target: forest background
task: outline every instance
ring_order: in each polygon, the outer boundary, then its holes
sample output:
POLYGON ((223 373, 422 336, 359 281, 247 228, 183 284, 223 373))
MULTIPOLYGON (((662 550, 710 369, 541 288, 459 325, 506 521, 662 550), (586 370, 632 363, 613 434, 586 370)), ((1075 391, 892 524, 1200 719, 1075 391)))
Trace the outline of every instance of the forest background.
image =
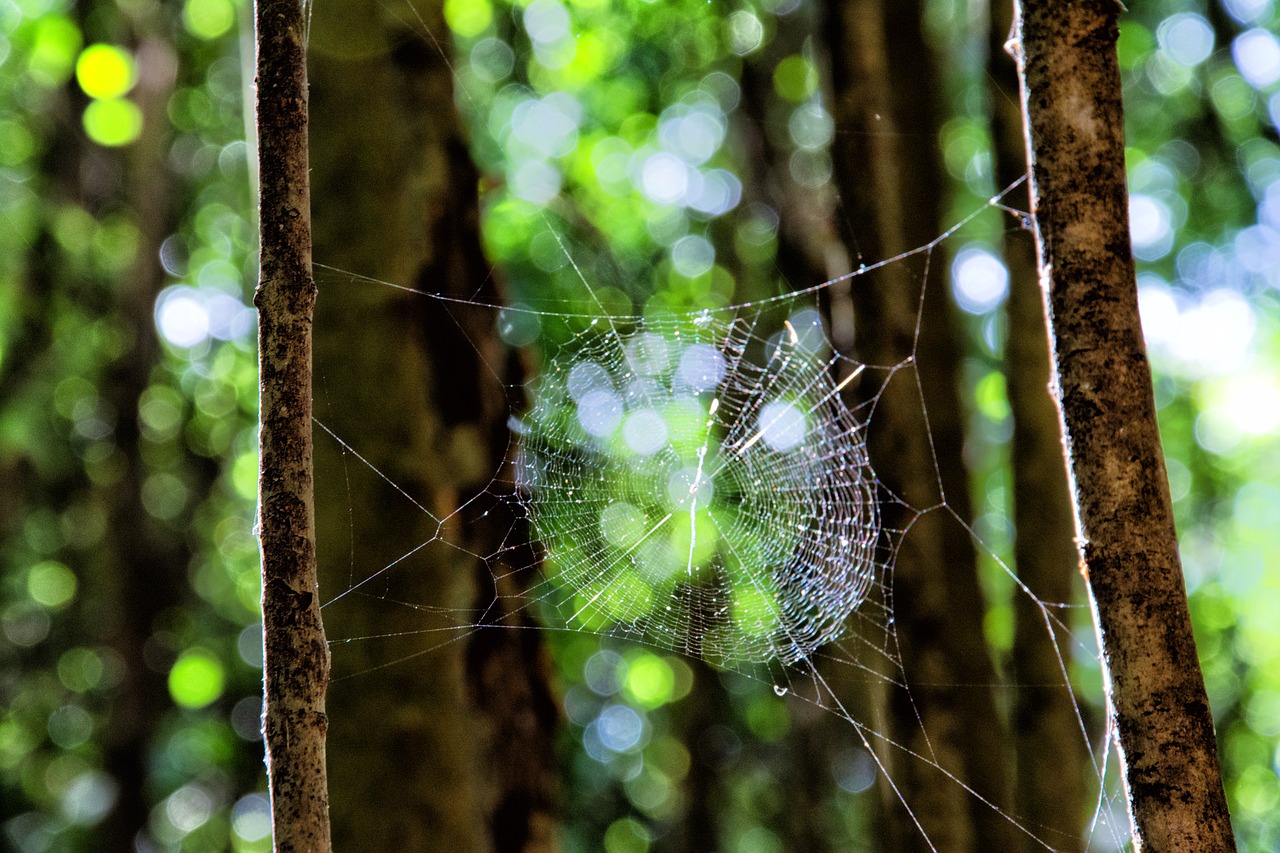
MULTIPOLYGON (((247 110, 248 8, 235 0, 48 2, 0 2, 0 558, 0 783, 4 845, 15 850, 269 850, 259 728, 261 664, 258 561, 251 525, 256 487, 255 233, 247 110)), ((402 4, 313 9, 314 196, 322 312, 317 319, 318 418, 418 496, 464 491, 498 471, 501 452, 478 472, 456 464, 507 443, 463 426, 494 414, 462 388, 435 413, 410 397, 388 403, 371 374, 430 384, 495 343, 530 344, 483 314, 475 327, 431 326, 377 288, 353 288, 350 273, 398 282, 453 280, 462 297, 582 298, 572 265, 656 283, 650 298, 697 309, 830 279, 829 250, 856 203, 831 191, 855 132, 840 121, 838 23, 804 0, 747 4, 574 2, 402 4), (677 200, 618 166, 698 89, 713 94, 726 143, 677 153, 715 170, 727 194, 677 200), (442 229, 406 249, 381 214, 400 190, 406 140, 431 153, 427 197, 457 216, 424 216, 442 229)), ((1241 849, 1280 850, 1280 393, 1276 290, 1280 283, 1280 49, 1272 0, 1139 4, 1121 17, 1134 254, 1191 605, 1241 849)), ((547 644, 501 641, 453 663, 385 666, 431 646, 418 635, 335 653, 335 838, 371 838, 361 821, 394 825, 380 790, 489 841, 421 842, 420 849, 504 849, 501 783, 478 773, 468 803, 442 801, 407 754, 406 732, 466 750, 465 694, 493 721, 533 714, 525 826, 557 822, 568 850, 871 849, 879 835, 858 750, 829 752, 798 770, 788 755, 813 755, 832 733, 768 689, 640 649, 528 631, 547 644), (615 752, 598 739, 602 714, 641 721, 647 740, 615 752), (399 721, 385 739, 371 733, 380 718, 399 721)), ((933 0, 886 6, 887 81, 908 94, 932 66, 932 97, 897 100, 890 138, 901 144, 905 182, 938 178, 930 190, 905 193, 905 244, 869 252, 872 261, 928 242, 1005 187, 1009 66, 999 5, 933 0)), ((995 557, 1015 565, 1011 329, 1005 313, 1019 285, 1016 220, 992 206, 931 258, 955 344, 964 469, 947 495, 991 548, 976 555, 986 603, 976 615, 997 671, 1017 673, 1015 596, 995 557)), ((378 521, 411 544, 401 547, 365 517, 383 514, 379 486, 338 444, 319 438, 323 590, 343 591, 357 566, 385 564, 421 538, 422 515, 402 505, 378 521)), ((388 634, 401 615, 379 598, 330 634, 339 639, 388 634)), ((1077 662, 1086 717, 1100 714, 1086 657, 1077 662)), ((930 419, 953 410, 928 396, 952 380, 925 378, 930 419)), ((605 299, 638 298, 605 286, 605 299)))

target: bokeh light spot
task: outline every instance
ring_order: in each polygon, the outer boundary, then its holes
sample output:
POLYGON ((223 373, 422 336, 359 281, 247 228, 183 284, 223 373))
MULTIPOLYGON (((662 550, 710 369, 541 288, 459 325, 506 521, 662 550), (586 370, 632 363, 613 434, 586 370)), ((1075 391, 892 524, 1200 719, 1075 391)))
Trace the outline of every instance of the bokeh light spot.
POLYGON ((702 275, 710 270, 715 260, 715 249, 707 239, 699 235, 688 235, 678 239, 671 249, 672 265, 680 275, 690 278, 694 278, 702 275))
POLYGON ((221 662, 210 652, 197 648, 184 652, 171 668, 168 678, 168 689, 175 703, 184 708, 197 709, 206 707, 221 697, 225 686, 225 674, 221 662))
POLYGON ((644 825, 631 818, 623 818, 610 824, 604 835, 604 846, 606 853, 646 853, 650 850, 651 838, 650 833, 644 825))
POLYGON ((493 8, 489 0, 445 0, 444 7, 445 21, 454 33, 464 38, 472 38, 484 32, 492 22, 493 8))
POLYGON ((624 501, 610 503, 600 514, 600 530, 606 541, 618 548, 626 550, 635 547, 641 540, 645 533, 646 521, 643 513, 635 506, 624 501))
POLYGON ((215 39, 223 35, 233 27, 236 21, 236 11, 230 0, 187 0, 183 8, 183 24, 192 35, 205 40, 215 39))
POLYGON ((64 749, 73 749, 87 742, 93 733, 93 719, 87 711, 76 705, 68 704, 55 709, 47 720, 47 730, 52 741, 64 749))
POLYGON ((66 81, 73 70, 82 41, 80 29, 70 20, 63 15, 47 12, 35 24, 33 41, 28 57, 28 68, 33 80, 48 86, 57 86, 66 81))
POLYGON ((56 561, 45 561, 34 566, 28 571, 27 582, 28 593, 37 603, 47 608, 56 610, 65 606, 75 598, 78 584, 76 577, 68 567, 56 561))
POLYGON ((666 422, 657 412, 650 408, 644 408, 636 411, 629 415, 623 427, 623 436, 629 448, 642 456, 650 456, 666 445, 668 440, 668 430, 666 422))
POLYGON ((792 402, 773 401, 765 405, 759 413, 757 427, 763 441, 769 447, 778 452, 786 452, 794 449, 803 442, 807 431, 806 415, 792 402))
POLYGON ((598 737, 605 747, 614 752, 620 753, 630 751, 639 745, 644 734, 644 721, 636 711, 628 705, 608 705, 600 714, 595 724, 598 737))
POLYGON ((1265 89, 1280 79, 1280 42, 1274 34, 1262 28, 1253 28, 1239 35, 1232 44, 1232 55, 1238 69, 1246 81, 1256 89, 1265 89))
POLYGON ((136 79, 136 71, 133 57, 126 51, 116 46, 104 44, 93 44, 82 51, 76 63, 76 77, 83 91, 92 98, 102 99, 117 98, 129 91, 136 79))
POLYGON ((991 311, 1001 303, 1007 294, 1009 282, 1008 271, 1000 259, 983 247, 971 246, 963 249, 957 254, 952 266, 953 291, 957 302, 964 311, 973 314, 984 314, 991 311))
POLYGON ((1187 67, 1193 67, 1201 63, 1210 56, 1213 50, 1215 37, 1213 29, 1205 18, 1195 13, 1180 13, 1169 16, 1161 23, 1157 30, 1157 40, 1160 46, 1175 62, 1187 67))
POLYGON ((202 302, 191 288, 180 286, 166 289, 158 298, 155 315, 157 328, 166 341, 177 347, 189 348, 205 341, 209 336, 210 318, 202 302))
POLYGON ((759 18, 752 11, 742 10, 733 13, 728 17, 726 26, 727 30, 729 47, 732 52, 740 56, 746 55, 754 51, 761 45, 764 35, 764 28, 759 18))
POLYGON ((238 838, 248 842, 256 842, 268 838, 271 833, 271 817, 269 800, 265 796, 255 793, 240 798, 232 808, 231 817, 232 830, 238 838))
POLYGON ((818 83, 818 73, 812 62, 800 55, 792 55, 781 60, 775 68, 773 78, 775 89, 780 96, 787 100, 798 103, 812 96, 817 89, 818 83))
POLYGON ((679 370, 680 378, 687 387, 695 393, 701 393, 716 388, 724 376, 726 369, 725 358, 716 347, 706 344, 694 344, 687 348, 681 356, 679 370))
POLYGON ((647 653, 642 653, 630 662, 623 691, 629 700, 645 708, 656 708, 673 700, 675 686, 675 675, 671 667, 663 658, 647 653))
POLYGON ((83 126, 90 139, 100 145, 107 147, 118 147, 130 144, 140 136, 143 125, 143 118, 140 109, 130 101, 118 97, 93 100, 86 108, 83 115, 83 126))
POLYGON ((621 398, 611 390, 601 388, 589 391, 579 400, 577 416, 580 424, 590 434, 599 437, 604 437, 613 433, 621 422, 623 411, 623 404, 621 398))

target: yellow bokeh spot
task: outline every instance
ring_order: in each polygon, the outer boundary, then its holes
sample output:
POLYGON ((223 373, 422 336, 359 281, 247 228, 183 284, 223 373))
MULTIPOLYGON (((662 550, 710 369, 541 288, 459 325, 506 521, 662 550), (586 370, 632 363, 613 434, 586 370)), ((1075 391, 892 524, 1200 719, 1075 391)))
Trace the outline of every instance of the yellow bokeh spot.
POLYGON ((444 14, 447 24, 454 33, 464 38, 472 38, 481 34, 490 26, 493 16, 493 11, 490 0, 444 0, 444 14))
POLYGON ((236 12, 230 0, 188 0, 184 5, 182 17, 184 25, 191 34, 202 39, 211 40, 223 35, 236 23, 236 12))
POLYGON ((75 72, 78 82, 85 93, 95 99, 118 98, 130 90, 136 79, 136 70, 133 58, 128 52, 116 46, 104 44, 94 44, 84 49, 77 60, 75 72))
POLYGON ((124 146, 136 140, 141 133, 143 121, 141 112, 135 104, 122 98, 96 99, 86 107, 83 118, 84 129, 91 140, 101 145, 111 147, 124 146))

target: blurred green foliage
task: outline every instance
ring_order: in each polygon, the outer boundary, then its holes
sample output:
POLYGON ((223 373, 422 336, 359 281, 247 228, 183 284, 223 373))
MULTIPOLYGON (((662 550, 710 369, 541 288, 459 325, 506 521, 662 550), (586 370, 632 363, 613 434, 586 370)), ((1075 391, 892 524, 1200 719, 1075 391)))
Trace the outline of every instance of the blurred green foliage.
MULTIPOLYGON (((258 557, 251 530, 256 471, 249 147, 244 143, 244 0, 9 0, 0 4, 0 645, 0 832, 12 850, 100 850, 115 812, 133 797, 149 850, 269 850, 259 725, 258 557), (148 106, 159 78, 162 110, 148 106)), ((484 243, 520 306, 655 316, 746 301, 811 284, 780 251, 785 211, 766 187, 781 182, 834 216, 824 61, 811 0, 722 3, 628 0, 446 0, 459 94, 485 181, 484 243)), ((1242 851, 1280 850, 1280 352, 1277 299, 1280 282, 1280 15, 1273 0, 1156 0, 1125 13, 1121 29, 1135 254, 1187 581, 1242 851)), ((677 816, 701 755, 723 774, 717 814, 726 851, 785 850, 787 755, 774 747, 796 724, 768 686, 698 667, 679 657, 575 634, 552 643, 568 720, 568 849, 646 852, 677 816), (681 739, 696 684, 721 681, 725 705, 699 745, 681 739)), ((993 208, 965 229, 946 261, 971 333, 966 365, 978 531, 988 546, 989 638, 1006 655, 1011 641, 1010 585, 993 558, 1009 559, 1008 476, 1002 465, 1009 415, 1001 369, 999 296, 973 289, 998 253, 1001 214, 993 208)), ((950 73, 939 153, 950 177, 953 222, 994 195, 983 4, 932 0, 928 33, 950 73)), ((839 849, 866 849, 858 793, 871 785, 856 753, 839 758, 826 832, 839 849)), ((548 338, 511 312, 499 328, 510 343, 560 347, 582 332, 570 327, 548 338)))
POLYGON ((246 11, 243 3, 82 3, 24 0, 0 6, 0 429, 0 562, 0 789, 2 846, 21 851, 135 849, 182 850, 269 850, 258 728, 260 668, 256 545, 250 530, 255 483, 253 314, 247 303, 255 275, 237 21, 246 11))

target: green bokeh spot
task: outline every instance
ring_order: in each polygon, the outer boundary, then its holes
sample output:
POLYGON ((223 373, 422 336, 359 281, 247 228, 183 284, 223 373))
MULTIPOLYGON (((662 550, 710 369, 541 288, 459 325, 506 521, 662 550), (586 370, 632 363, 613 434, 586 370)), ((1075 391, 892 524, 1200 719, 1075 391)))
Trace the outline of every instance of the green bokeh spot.
POLYGON ((117 98, 129 91, 136 79, 136 70, 133 58, 128 52, 116 46, 104 44, 93 44, 83 50, 77 60, 75 71, 77 80, 85 93, 94 99, 106 99, 117 98))
POLYGON ((169 693, 179 706, 192 709, 203 708, 214 702, 222 695, 225 685, 225 673, 221 663, 211 652, 196 648, 183 653, 171 669, 168 679, 169 693))
POLYGON ((995 422, 1002 422, 1010 413, 1006 390, 1005 376, 998 371, 991 371, 979 381, 975 388, 975 399, 979 410, 989 419, 995 422))
POLYGON ((776 742, 786 735, 790 727, 790 717, 784 703, 771 696, 762 696, 751 702, 746 708, 746 719, 749 728, 756 737, 765 742, 776 742))
POLYGON ((647 653, 643 653, 629 663, 624 689, 627 698, 636 704, 648 708, 657 708, 673 700, 675 686, 675 675, 670 665, 663 658, 647 653))
POLYGON ((227 0, 188 0, 184 5, 182 17, 184 26, 193 35, 201 39, 212 40, 225 34, 235 24, 236 14, 232 3, 227 0))
POLYGON ((1156 47, 1156 41, 1152 33, 1141 24, 1131 20, 1125 20, 1120 23, 1117 45, 1118 62, 1123 69, 1131 69, 1141 65, 1149 57, 1156 47))
POLYGON ((454 33, 464 38, 472 38, 484 32, 492 22, 493 10, 490 0, 445 0, 444 13, 447 24, 454 33))
POLYGON ((773 77, 775 89, 779 95, 787 100, 798 103, 812 96, 817 89, 818 83, 817 70, 811 62, 801 55, 793 55, 785 58, 779 62, 775 69, 773 77))
POLYGON ((771 594, 754 586, 744 586, 735 591, 732 614, 734 621, 745 635, 768 636, 779 626, 779 611, 777 602, 771 594))
POLYGON ((28 67, 33 79, 50 86, 60 85, 67 80, 74 66, 77 54, 82 43, 82 37, 79 28, 70 20, 62 15, 47 14, 36 23, 33 41, 28 60, 28 67))
POLYGON ((606 830, 604 837, 604 846, 606 853, 647 853, 650 848, 650 834, 643 824, 631 818, 623 818, 612 823, 606 830))
POLYGON ((83 692, 96 688, 103 680, 105 673, 105 667, 102 657, 92 649, 80 647, 68 650, 60 657, 57 666, 58 679, 70 690, 83 692))
POLYGON ((84 129, 91 140, 101 145, 109 147, 117 147, 129 144, 138 138, 142 129, 142 114, 138 107, 130 101, 120 98, 96 99, 87 106, 83 116, 84 129))
POLYGON ((77 589, 77 579, 69 568, 57 561, 46 561, 33 566, 28 573, 27 582, 28 592, 32 599, 45 607, 52 609, 62 608, 75 597, 77 589))
POLYGON ((16 121, 2 120, 0 124, 0 166, 19 166, 26 162, 36 150, 35 138, 24 125, 16 121))
POLYGON ((1008 603, 1000 603, 990 607, 983 619, 983 625, 984 633, 991 645, 997 649, 1004 651, 1010 650, 1013 644, 1014 624, 1013 608, 1008 603))
POLYGON ((256 452, 245 452, 238 455, 231 467, 230 474, 231 484, 240 497, 251 500, 257 496, 258 482, 258 457, 256 452))

